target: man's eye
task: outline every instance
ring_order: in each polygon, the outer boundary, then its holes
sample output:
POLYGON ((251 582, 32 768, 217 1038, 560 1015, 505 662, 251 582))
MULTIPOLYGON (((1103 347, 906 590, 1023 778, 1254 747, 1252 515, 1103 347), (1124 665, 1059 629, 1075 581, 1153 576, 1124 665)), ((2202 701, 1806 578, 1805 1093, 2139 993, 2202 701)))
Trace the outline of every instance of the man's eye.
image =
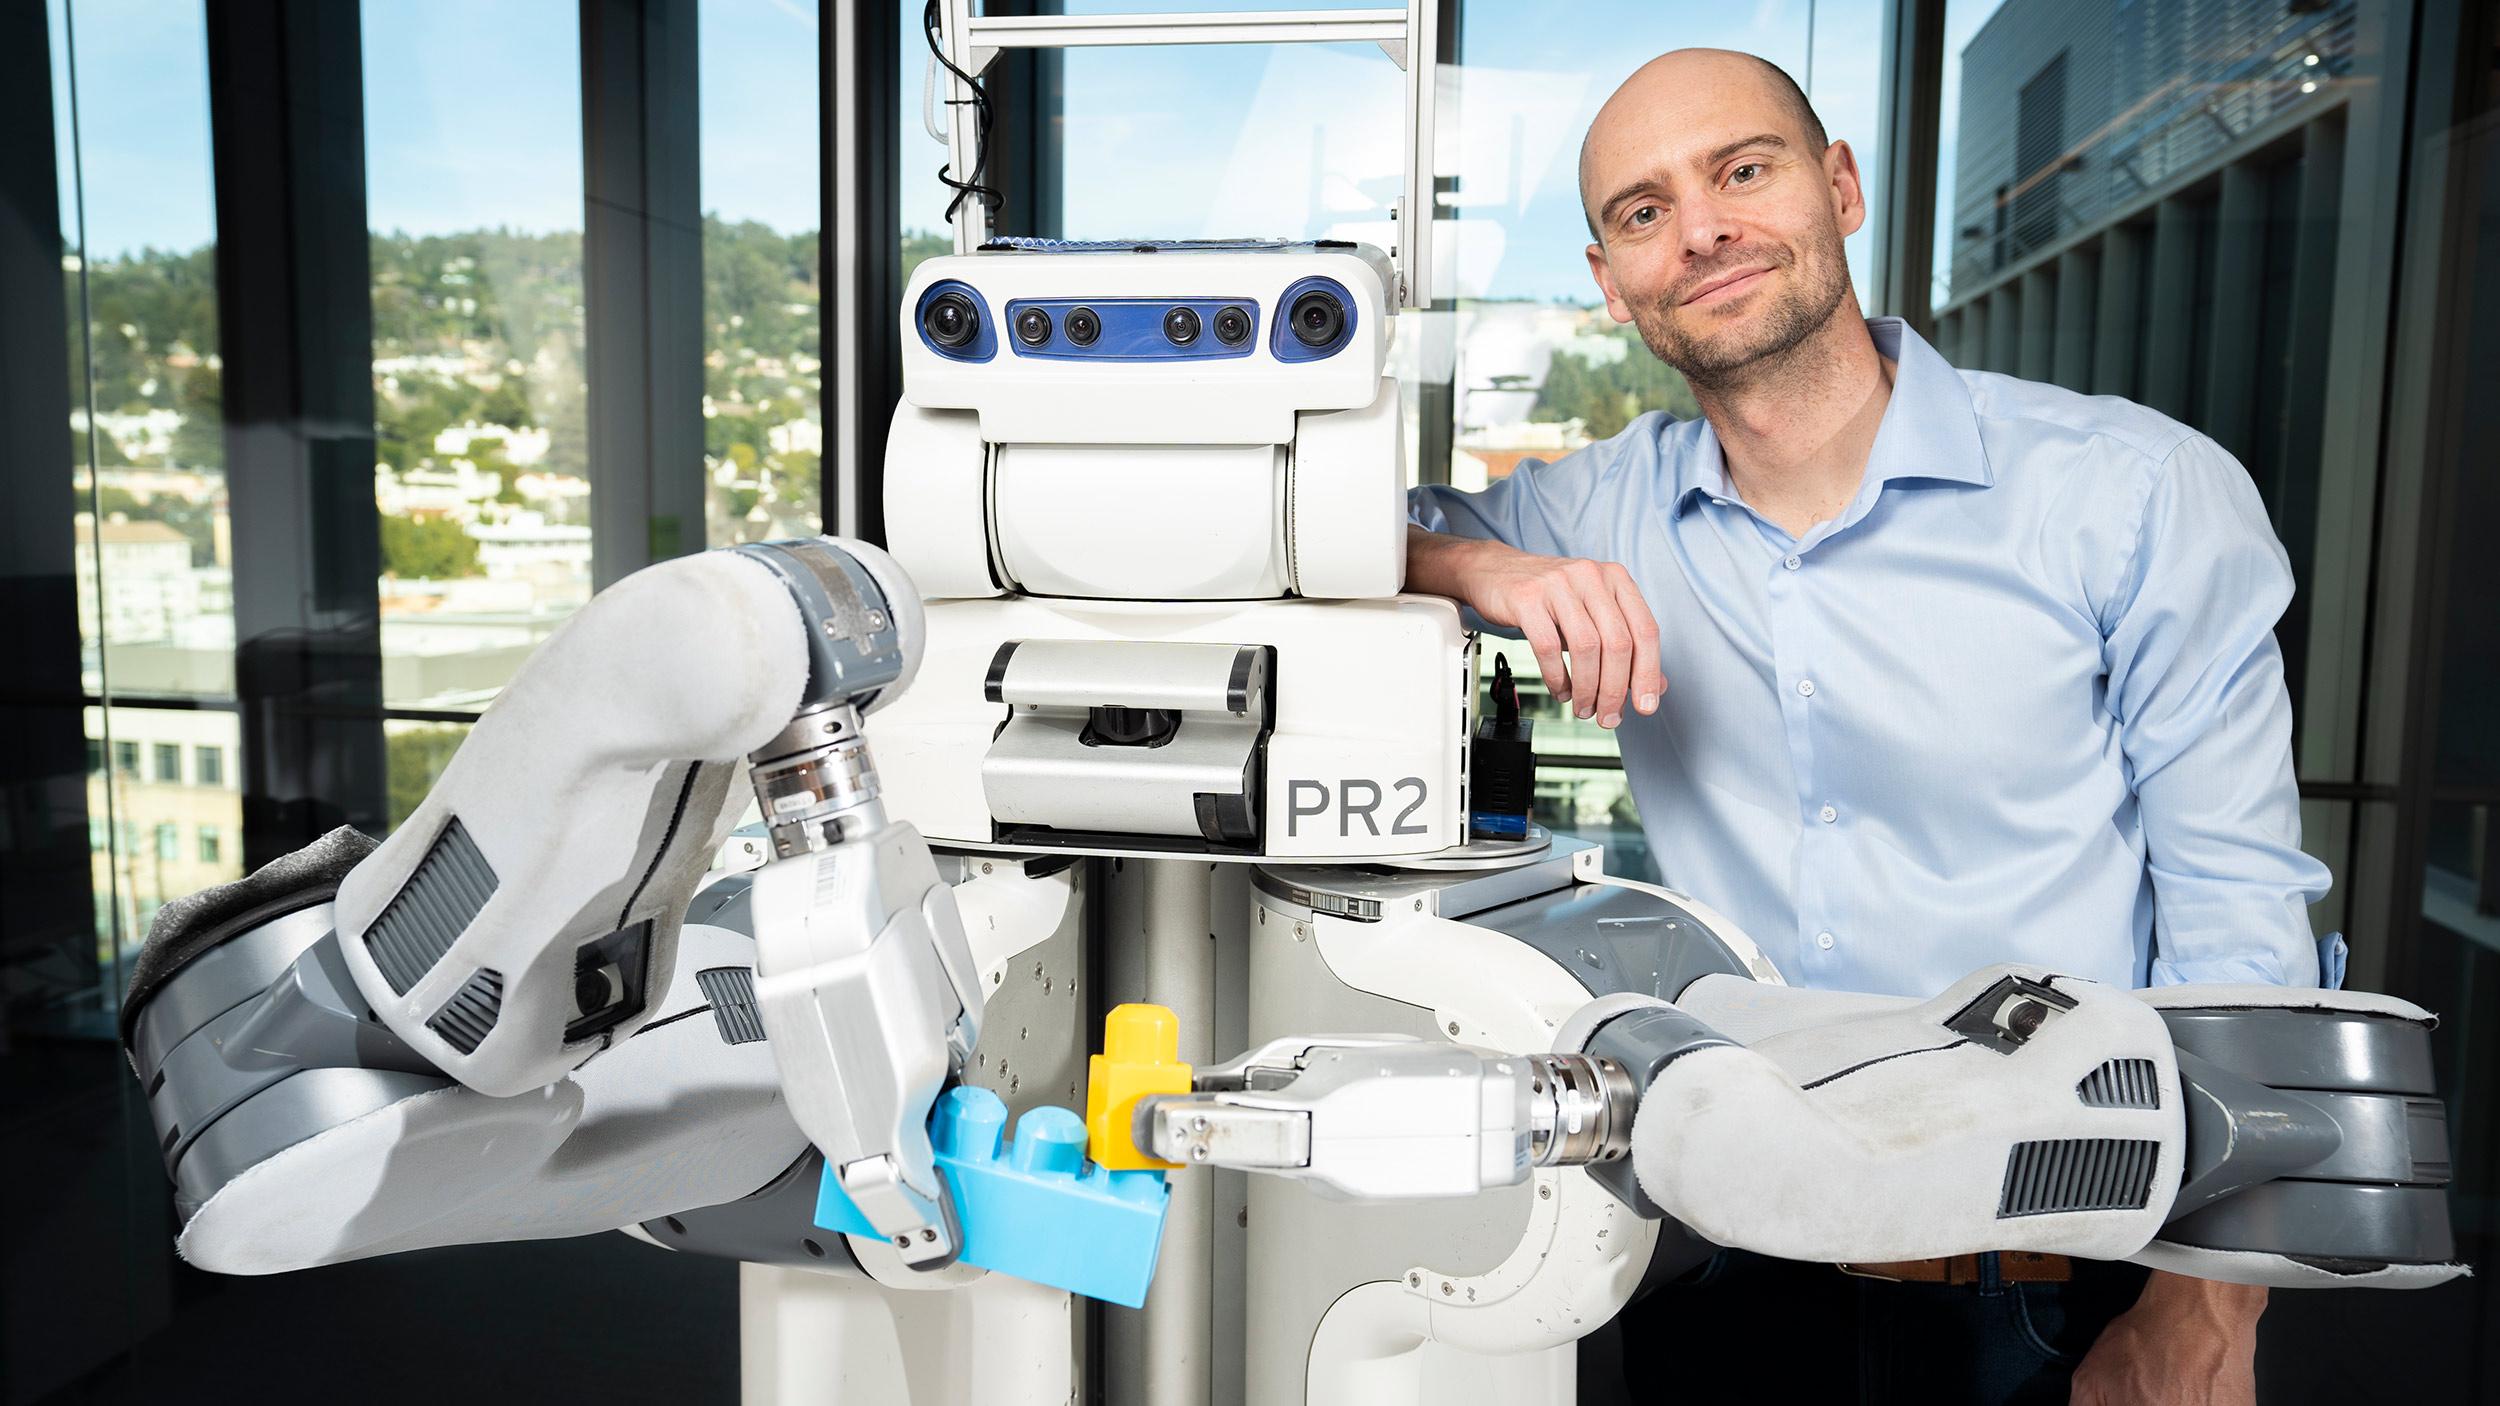
POLYGON ((1654 223, 1661 213, 1655 205, 1642 205, 1631 212, 1630 221, 1635 227, 1645 226, 1654 223))
POLYGON ((1729 180, 1730 184, 1743 184, 1750 183, 1758 177, 1763 169, 1762 163, 1746 163, 1730 171, 1729 180))

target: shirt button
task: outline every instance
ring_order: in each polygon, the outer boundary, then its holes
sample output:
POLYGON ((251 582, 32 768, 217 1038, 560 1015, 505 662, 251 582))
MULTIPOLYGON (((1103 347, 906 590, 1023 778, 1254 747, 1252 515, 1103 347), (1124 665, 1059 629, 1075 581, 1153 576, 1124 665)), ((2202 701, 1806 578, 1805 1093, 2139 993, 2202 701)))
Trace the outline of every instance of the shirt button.
POLYGON ((1796 686, 1796 691, 1800 696, 1809 698, 1815 695, 1816 689, 1815 685, 1811 679, 1800 679, 1796 686))
POLYGON ((1827 824, 1836 822, 1838 812, 1834 806, 1827 804, 1820 808, 1818 814, 1821 821, 1827 824))
POLYGON ((1801 565, 1801 557, 1796 555, 1789 555, 1784 560, 1783 564, 1786 569, 1793 571, 1799 569, 1801 565))
POLYGON ((1728 507, 1728 500, 1722 498, 1714 498, 1712 501, 1715 506, 1722 507, 1728 507))
POLYGON ((1818 933, 1815 940, 1818 947, 1823 950, 1831 950, 1835 944, 1835 937, 1829 930, 1818 933))

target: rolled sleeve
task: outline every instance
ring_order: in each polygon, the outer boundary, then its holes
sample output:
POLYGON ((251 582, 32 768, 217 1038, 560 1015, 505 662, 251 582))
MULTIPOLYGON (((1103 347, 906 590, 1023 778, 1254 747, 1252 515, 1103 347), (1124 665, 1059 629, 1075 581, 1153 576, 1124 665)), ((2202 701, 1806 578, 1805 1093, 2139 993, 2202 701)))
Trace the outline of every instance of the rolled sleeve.
POLYGON ((1655 508, 1665 501, 1665 477, 1659 450, 1660 436, 1675 424, 1660 411, 1636 417, 1622 432, 1548 463, 1524 458, 1511 473, 1472 493, 1444 485, 1427 485, 1409 490, 1409 520, 1431 532, 1502 543, 1538 555, 1614 560, 1621 556, 1617 537, 1628 516, 1655 508))
POLYGON ((1564 550, 1552 524, 1550 508, 1539 491, 1539 480, 1547 466, 1535 461, 1522 461, 1516 470, 1479 491, 1469 492, 1445 485, 1427 485, 1409 489, 1409 521, 1431 532, 1472 539, 1497 541, 1525 551, 1548 555, 1563 554, 1564 550))
POLYGON ((2326 867, 2301 850, 2297 787, 2290 748, 2291 714, 2280 651, 2272 632, 2294 589, 2288 562, 2246 471, 2221 447, 2199 435, 2182 442, 2152 476, 2127 570, 2103 617, 2108 693, 2136 797, 2155 904, 2149 983, 2240 982, 2309 985, 2321 980, 2322 954, 2306 910, 2330 885, 2326 867))

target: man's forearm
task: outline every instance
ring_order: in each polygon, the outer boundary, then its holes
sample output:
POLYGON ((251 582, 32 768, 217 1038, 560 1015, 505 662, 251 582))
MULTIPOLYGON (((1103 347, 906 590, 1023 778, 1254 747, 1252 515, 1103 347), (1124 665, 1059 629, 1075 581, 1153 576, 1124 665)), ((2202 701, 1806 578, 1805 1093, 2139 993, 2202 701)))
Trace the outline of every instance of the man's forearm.
POLYGON ((2253 1406, 2256 1327, 2268 1297, 2266 1288, 2221 1283, 2154 1271, 2136 1304, 2110 1323, 2075 1370, 2071 1398, 2079 1406, 2253 1406))
POLYGON ((1410 522, 1407 529, 1406 589, 1412 592, 1456 598, 1463 598, 1461 574, 1464 563, 1471 554, 1478 554, 1487 544, 1479 540, 1432 532, 1410 522))
POLYGON ((2139 1303, 2154 1306, 2163 1313, 2224 1328, 2253 1327, 2267 1305, 2269 1292, 2263 1285, 2244 1285, 2208 1280, 2156 1270, 2151 1273, 2139 1303))

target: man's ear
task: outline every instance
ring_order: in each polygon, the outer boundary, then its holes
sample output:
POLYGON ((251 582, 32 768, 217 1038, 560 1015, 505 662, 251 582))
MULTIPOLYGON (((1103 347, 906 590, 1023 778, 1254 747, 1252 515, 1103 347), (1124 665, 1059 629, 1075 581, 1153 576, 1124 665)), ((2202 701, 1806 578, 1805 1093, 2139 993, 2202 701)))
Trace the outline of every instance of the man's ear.
POLYGON ((1843 238, 1855 233, 1866 223, 1867 211, 1860 172, 1853 151, 1845 140, 1833 140, 1823 155, 1823 163, 1832 196, 1836 221, 1843 238))
POLYGON ((1591 242, 1584 251, 1591 273, 1603 296, 1610 316, 1618 323, 1630 323, 1633 319, 1631 310, 1618 291, 1602 245, 1591 242))

